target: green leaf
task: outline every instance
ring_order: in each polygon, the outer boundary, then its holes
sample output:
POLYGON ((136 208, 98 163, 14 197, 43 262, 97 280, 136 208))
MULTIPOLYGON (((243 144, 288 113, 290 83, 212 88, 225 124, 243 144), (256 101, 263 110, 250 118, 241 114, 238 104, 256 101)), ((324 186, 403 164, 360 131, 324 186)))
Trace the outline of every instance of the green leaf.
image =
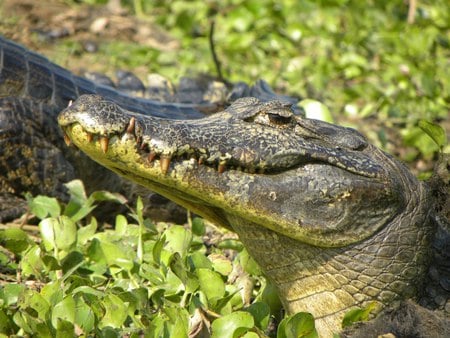
POLYGON ((70 215, 68 215, 73 222, 77 222, 84 218, 92 212, 96 207, 95 205, 91 205, 91 204, 89 201, 84 204, 74 213, 70 215))
POLYGON ((205 294, 209 301, 215 298, 220 298, 224 296, 225 292, 225 285, 221 277, 218 273, 208 269, 201 268, 196 270, 196 273, 198 277, 200 288, 205 294))
POLYGON ((161 254, 166 241, 165 235, 162 235, 155 243, 153 246, 152 253, 153 259, 155 263, 160 264, 161 260, 161 254))
POLYGON ((314 319, 310 313, 302 312, 297 313, 297 314, 284 318, 280 324, 277 331, 277 338, 319 338, 318 334, 315 328, 314 319))
POLYGON ((48 218, 43 220, 39 223, 39 227, 45 248, 49 251, 55 248, 62 250, 68 250, 74 246, 76 242, 77 238, 77 228, 75 223, 68 217, 64 215, 58 218, 48 218))
POLYGON ((117 235, 124 236, 127 232, 128 226, 128 222, 125 216, 120 214, 119 213, 116 217, 115 222, 115 232, 117 235))
POLYGON ((102 299, 100 298, 104 295, 103 291, 100 291, 96 289, 86 285, 84 285, 74 289, 72 292, 74 295, 78 294, 78 293, 84 297, 86 295, 91 295, 95 298, 102 299))
POLYGON ((335 122, 327 106, 325 105, 321 102, 316 100, 308 99, 304 99, 298 103, 299 106, 304 109, 307 118, 313 119, 317 119, 331 123, 335 122))
POLYGON ((132 253, 131 248, 128 248, 122 245, 111 242, 105 240, 101 241, 97 239, 94 239, 89 247, 88 251, 88 255, 91 260, 101 263, 106 263, 109 267, 114 266, 120 267, 126 270, 131 270, 134 264, 131 255, 132 253))
POLYGON ((27 195, 28 204, 31 212, 39 218, 43 219, 49 215, 52 217, 58 217, 61 213, 61 209, 57 199, 39 195, 39 196, 33 198, 29 195, 27 195))
POLYGON ((46 284, 42 289, 40 293, 42 296, 52 307, 63 300, 64 297, 63 282, 61 279, 58 279, 53 281, 46 284))
POLYGON ((172 255, 170 262, 170 268, 174 273, 182 282, 186 288, 186 292, 192 293, 192 292, 196 291, 199 285, 195 275, 189 271, 188 271, 186 266, 183 261, 180 255, 177 252, 172 255))
POLYGON ((120 328, 127 316, 127 305, 117 296, 112 294, 108 294, 103 300, 103 305, 105 309, 105 314, 99 323, 99 327, 103 328, 109 326, 113 328, 120 328))
POLYGON ((221 254, 217 254, 213 253, 208 256, 209 260, 213 263, 212 264, 214 271, 218 272, 222 275, 224 276, 228 276, 231 272, 233 267, 231 261, 221 254))
POLYGON ((15 332, 15 328, 11 317, 6 314, 5 313, 1 308, 0 311, 0 338, 6 338, 12 336, 13 332, 15 332))
POLYGON ((82 181, 78 179, 76 179, 64 184, 68 190, 72 201, 81 206, 82 205, 86 202, 87 198, 84 185, 82 181))
POLYGON ((194 217, 192 221, 192 233, 198 236, 203 236, 205 233, 205 229, 206 229, 204 220, 202 218, 198 217, 194 217))
POLYGON ((75 333, 75 331, 73 323, 60 318, 59 317, 57 321, 56 332, 56 338, 60 338, 73 337, 75 333))
POLYGON ((244 248, 243 244, 239 240, 233 239, 224 239, 219 242, 217 246, 220 249, 229 249, 241 252, 244 248))
POLYGON ((239 254, 238 256, 239 262, 245 271, 251 275, 261 275, 262 273, 261 269, 254 259, 249 255, 247 250, 243 249, 239 254))
POLYGON ((93 217, 92 216, 90 223, 85 226, 80 227, 78 230, 78 235, 77 233, 78 241, 77 239, 78 245, 85 245, 88 241, 92 240, 93 237, 96 232, 97 228, 97 220, 93 217))
POLYGON ((33 309, 36 313, 38 318, 42 320, 46 320, 50 311, 51 311, 51 306, 43 296, 37 292, 32 290, 27 290, 22 293, 21 297, 18 303, 21 309, 33 309))
POLYGON ((252 314, 253 318, 254 318, 255 324, 258 328, 264 331, 267 329, 269 323, 270 315, 270 309, 269 305, 266 304, 261 302, 256 302, 252 304, 247 308, 244 310, 252 314))
POLYGON ((87 305, 85 301, 81 298, 77 298, 75 306, 75 323, 86 333, 92 332, 95 327, 96 317, 93 311, 89 305, 87 305))
POLYGON ((189 256, 189 262, 193 269, 204 268, 212 270, 212 262, 202 253, 197 251, 195 252, 189 256))
POLYGON ((237 311, 230 314, 217 319, 212 323, 212 338, 229 338, 238 337, 246 332, 250 329, 254 327, 254 322, 253 317, 250 313, 242 311, 237 311))
POLYGON ((182 308, 178 306, 168 306, 163 310, 169 318, 169 322, 170 324, 168 330, 170 333, 170 337, 188 337, 189 331, 189 314, 186 309, 182 308))
POLYGON ((369 317, 372 312, 378 308, 378 306, 376 302, 371 302, 366 307, 362 308, 356 308, 349 311, 345 314, 342 323, 342 327, 344 328, 349 326, 356 322, 365 321, 369 320, 369 317))
POLYGON ((442 149, 447 143, 447 139, 445 130, 439 125, 426 120, 420 120, 418 124, 421 129, 429 136, 430 136, 440 149, 442 149))
POLYGON ((32 242, 31 241, 28 236, 23 230, 16 228, 8 228, 0 231, 0 245, 4 247, 12 252, 17 255, 26 250, 32 242))
POLYGON ((7 284, 0 287, 0 298, 2 301, 3 305, 9 306, 17 303, 18 300, 21 293, 25 290, 25 286, 21 284, 9 283, 11 284, 7 284))
POLYGON ((109 201, 116 202, 119 204, 123 204, 127 203, 127 199, 122 195, 118 193, 112 193, 108 191, 95 191, 90 195, 89 199, 92 199, 96 201, 109 201))
POLYGON ((40 246, 34 245, 29 248, 24 254, 20 263, 21 268, 23 276, 33 276, 41 278, 45 271, 45 265, 41 257, 42 252, 40 246))
POLYGON ((65 275, 69 275, 73 273, 82 265, 84 261, 84 257, 83 254, 77 251, 70 251, 68 255, 63 258, 61 262, 61 267, 65 275))
POLYGON ((166 240, 166 249, 172 252, 177 252, 182 256, 180 257, 185 257, 190 247, 192 240, 192 233, 181 226, 176 226, 176 225, 168 228, 164 233, 166 240))
POLYGON ((74 323, 75 319, 75 301, 72 296, 68 296, 54 306, 52 310, 51 321, 54 328, 57 328, 61 319, 70 323, 74 323))

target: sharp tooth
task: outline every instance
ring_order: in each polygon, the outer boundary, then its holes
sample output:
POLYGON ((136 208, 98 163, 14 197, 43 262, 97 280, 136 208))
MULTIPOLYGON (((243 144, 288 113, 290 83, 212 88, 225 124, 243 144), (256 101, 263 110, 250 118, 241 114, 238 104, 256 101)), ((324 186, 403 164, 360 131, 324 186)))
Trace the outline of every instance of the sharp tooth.
POLYGON ((71 140, 68 135, 64 132, 64 140, 67 146, 70 146, 72 142, 71 141, 71 140))
POLYGON ((135 118, 133 117, 132 116, 129 122, 128 126, 126 130, 127 133, 132 134, 134 133, 135 127, 135 118))
POLYGON ((87 139, 88 143, 91 143, 93 140, 93 134, 87 132, 87 139))
POLYGON ((142 149, 142 137, 138 136, 136 139, 137 146, 141 149, 142 149))
POLYGON ((168 172, 169 167, 171 159, 169 156, 161 156, 160 161, 160 165, 162 173, 165 174, 168 172))
POLYGON ((151 162, 149 163, 153 162, 156 156, 157 155, 155 151, 151 151, 148 156, 147 158, 148 162, 151 162))
POLYGON ((225 162, 221 162, 220 164, 219 162, 218 169, 219 174, 221 174, 225 171, 226 167, 226 163, 225 162))
POLYGON ((70 107, 72 105, 73 101, 74 100, 69 100, 67 108, 68 107, 70 107))
POLYGON ((100 137, 99 141, 100 143, 101 148, 104 154, 105 153, 106 153, 108 149, 109 141, 110 140, 106 137, 100 137))

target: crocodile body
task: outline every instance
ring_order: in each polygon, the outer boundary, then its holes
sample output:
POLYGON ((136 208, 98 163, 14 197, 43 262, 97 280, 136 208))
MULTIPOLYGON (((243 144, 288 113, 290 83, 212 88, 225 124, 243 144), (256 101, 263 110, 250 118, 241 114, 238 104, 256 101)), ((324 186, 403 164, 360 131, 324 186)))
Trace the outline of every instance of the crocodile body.
POLYGON ((291 313, 307 311, 315 315, 317 328, 321 336, 328 337, 339 330, 344 313, 354 307, 376 302, 379 309, 398 300, 417 297, 422 287, 430 257, 430 244, 433 234, 433 226, 430 215, 432 203, 427 187, 416 179, 401 163, 368 143, 363 136, 354 130, 300 117, 292 113, 287 105, 279 101, 263 102, 251 97, 238 100, 223 112, 198 120, 166 120, 129 111, 99 96, 86 95, 81 97, 59 115, 58 120, 68 139, 89 156, 114 172, 157 192, 216 223, 235 230, 250 253, 277 287, 286 310, 291 313))
MULTIPOLYGON (((82 77, 76 76, 67 70, 51 62, 44 57, 0 36, 0 221, 5 221, 20 216, 25 210, 26 204, 21 196, 25 192, 55 196, 63 199, 67 197, 64 183, 76 178, 81 178, 89 191, 106 189, 119 192, 132 199, 137 194, 150 197, 156 210, 149 210, 147 214, 177 221, 185 220, 184 214, 173 205, 166 206, 166 214, 161 213, 161 204, 166 202, 123 180, 82 154, 66 147, 62 139, 62 135, 56 121, 57 114, 66 107, 69 102, 86 93, 96 93, 108 98, 131 110, 162 117, 193 119, 203 117, 202 111, 212 112, 225 102, 207 102, 198 97, 198 93, 188 92, 191 86, 187 84, 187 93, 196 94, 198 99, 193 103, 184 103, 183 97, 176 102, 164 102, 133 97, 106 85, 99 84, 82 77)), ((269 98, 275 95, 265 83, 261 82, 252 88, 243 86, 238 87, 229 94, 237 97, 246 93, 269 98)))

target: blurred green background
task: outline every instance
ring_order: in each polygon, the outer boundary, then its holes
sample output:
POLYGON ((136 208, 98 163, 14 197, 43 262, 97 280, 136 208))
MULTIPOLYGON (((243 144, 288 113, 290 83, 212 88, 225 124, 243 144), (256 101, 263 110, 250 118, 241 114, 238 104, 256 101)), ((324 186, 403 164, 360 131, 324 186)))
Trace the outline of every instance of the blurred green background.
POLYGON ((151 19, 181 41, 180 49, 172 51, 149 50, 138 46, 126 51, 133 54, 133 63, 149 64, 152 71, 157 71, 174 80, 185 74, 200 73, 217 74, 208 41, 211 20, 215 21, 214 41, 224 76, 227 80, 253 82, 262 77, 281 92, 304 98, 312 98, 323 102, 339 122, 359 126, 378 145, 408 161, 416 160, 420 157, 430 161, 438 148, 416 125, 421 118, 439 123, 448 130, 450 104, 450 2, 446 0, 427 1, 381 0, 365 1, 349 0, 295 1, 253 0, 199 1, 154 1, 137 0, 125 2, 138 16, 151 19), (398 144, 393 144, 389 150, 389 133, 386 128, 398 131, 407 150, 398 152, 398 144), (358 122, 361 117, 369 124, 367 129, 358 122), (408 13, 415 4, 414 16, 408 13))

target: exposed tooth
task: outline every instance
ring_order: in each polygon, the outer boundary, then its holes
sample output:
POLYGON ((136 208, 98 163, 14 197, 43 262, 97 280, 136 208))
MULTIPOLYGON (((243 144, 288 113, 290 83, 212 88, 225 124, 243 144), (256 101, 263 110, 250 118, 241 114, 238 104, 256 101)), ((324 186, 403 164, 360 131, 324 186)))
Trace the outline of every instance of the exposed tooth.
POLYGON ((88 143, 91 143, 93 140, 93 134, 87 132, 87 139, 88 143))
POLYGON ((106 137, 100 137, 99 141, 100 143, 101 148, 104 154, 105 153, 106 153, 108 149, 109 141, 110 140, 106 137))
POLYGON ((165 174, 168 172, 169 167, 171 159, 171 157, 167 156, 161 156, 160 161, 160 165, 162 173, 165 174))
POLYGON ((68 135, 64 132, 64 140, 67 146, 70 146, 72 142, 71 141, 71 140, 68 135))
POLYGON ((127 133, 132 134, 134 133, 135 127, 135 118, 133 117, 132 116, 129 122, 128 126, 126 130, 127 133))
POLYGON ((69 100, 67 108, 68 107, 70 107, 72 105, 73 101, 74 100, 69 100))
POLYGON ((136 139, 137 146, 142 149, 142 137, 140 136, 139 135, 136 139))
POLYGON ((155 151, 151 151, 147 157, 148 162, 151 162, 149 163, 153 162, 157 154, 155 151))
POLYGON ((218 169, 219 174, 221 174, 225 171, 226 167, 226 163, 225 162, 221 162, 220 164, 219 162, 218 169))

